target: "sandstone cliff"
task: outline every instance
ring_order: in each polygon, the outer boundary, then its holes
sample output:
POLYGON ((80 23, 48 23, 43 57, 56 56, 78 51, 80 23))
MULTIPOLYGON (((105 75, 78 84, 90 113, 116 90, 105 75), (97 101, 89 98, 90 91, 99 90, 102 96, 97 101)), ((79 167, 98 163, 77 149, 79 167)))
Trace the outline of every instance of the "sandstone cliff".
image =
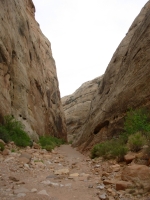
POLYGON ((67 129, 68 141, 76 142, 80 136, 83 130, 82 129, 84 125, 86 122, 87 118, 89 115, 90 108, 92 99, 93 99, 93 96, 96 92, 98 88, 98 85, 101 83, 102 77, 99 77, 91 81, 89 81, 81 85, 72 95, 66 96, 62 98, 62 102, 65 114, 66 119, 67 129))
POLYGON ((150 2, 149 0, 137 17, 134 21, 125 37, 122 41, 118 47, 111 60, 107 68, 101 83, 98 87, 97 92, 91 104, 90 111, 87 122, 82 129, 82 135, 76 143, 82 149, 87 149, 99 142, 110 138, 122 132, 123 128, 124 117, 128 109, 133 108, 145 107, 150 108, 150 2))
POLYGON ((16 119, 22 121, 26 129, 31 137, 35 138, 39 135, 48 134, 66 139, 66 127, 64 121, 64 116, 61 103, 56 72, 55 62, 52 55, 50 42, 42 33, 37 22, 35 20, 34 16, 35 8, 32 0, 0 0, 0 25, 1 29, 0 34, 0 100, 0 117, 9 114, 14 115, 16 119))

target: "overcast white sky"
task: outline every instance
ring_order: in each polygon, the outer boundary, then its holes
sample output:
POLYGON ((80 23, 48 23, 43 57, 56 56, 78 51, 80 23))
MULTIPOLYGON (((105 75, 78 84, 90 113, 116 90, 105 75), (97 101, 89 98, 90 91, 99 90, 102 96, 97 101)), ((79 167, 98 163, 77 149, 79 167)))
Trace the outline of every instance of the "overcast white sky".
POLYGON ((62 97, 72 93, 83 83, 93 79, 103 74, 104 73, 111 58, 117 47, 127 32, 131 24, 142 8, 148 0, 33 0, 36 8, 36 19, 40 25, 42 31, 51 43, 52 51, 56 64, 59 86, 62 97))

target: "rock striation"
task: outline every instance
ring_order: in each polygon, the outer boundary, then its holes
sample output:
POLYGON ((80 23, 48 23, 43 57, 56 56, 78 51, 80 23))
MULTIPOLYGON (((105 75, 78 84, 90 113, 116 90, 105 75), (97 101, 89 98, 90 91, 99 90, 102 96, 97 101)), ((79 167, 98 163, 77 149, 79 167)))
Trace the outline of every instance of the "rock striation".
POLYGON ((38 135, 50 134, 59 137, 66 139, 66 129, 64 115, 61 103, 55 62, 52 56, 51 47, 50 43, 40 30, 39 25, 34 18, 35 8, 32 0, 14 0, 10 2, 9 0, 2 0, 0 3, 0 25, 1 29, 0 36, 0 100, 0 119, 5 115, 9 114, 13 115, 24 124, 26 129, 31 137, 36 139, 38 135))
POLYGON ((83 130, 82 129, 86 122, 89 115, 90 108, 91 106, 91 102, 93 98, 93 96, 96 92, 100 83, 101 83, 102 77, 103 76, 100 76, 91 81, 86 82, 83 84, 71 95, 66 96, 62 98, 63 109, 64 109, 66 120, 67 129, 67 133, 68 141, 71 142, 75 143, 77 141, 81 134, 83 130))
POLYGON ((91 148, 94 144, 104 140, 106 140, 121 133, 123 130, 124 117, 126 116, 126 112, 131 108, 136 109, 136 108, 145 107, 150 110, 150 42, 150 1, 148 1, 134 21, 125 37, 121 42, 113 56, 106 70, 103 78, 100 85, 98 87, 93 99, 91 103, 89 115, 86 122, 82 128, 82 132, 81 136, 78 140, 75 145, 80 147, 83 151, 91 148))

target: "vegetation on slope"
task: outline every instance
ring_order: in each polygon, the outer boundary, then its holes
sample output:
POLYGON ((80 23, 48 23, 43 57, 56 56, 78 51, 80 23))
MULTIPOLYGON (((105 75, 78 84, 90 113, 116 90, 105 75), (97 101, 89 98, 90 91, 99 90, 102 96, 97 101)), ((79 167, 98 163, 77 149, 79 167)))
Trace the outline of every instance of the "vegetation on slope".
MULTIPOLYGON (((11 141, 15 141, 13 142, 17 145, 15 146, 24 147, 29 146, 33 143, 28 135, 24 130, 24 128, 23 124, 19 121, 18 121, 12 116, 6 116, 5 115, 3 124, 0 124, 0 139, 1 139, 6 143, 10 142, 11 141)), ((56 147, 57 146, 59 146, 64 143, 64 141, 55 137, 49 136, 41 136, 39 139, 39 143, 43 149, 50 151, 56 147)), ((1 142, 0 144, 0 150, 3 150, 4 148, 4 146, 1 142)))
POLYGON ((137 110, 130 110, 127 114, 125 119, 124 128, 124 132, 116 139, 112 139, 108 141, 103 142, 94 146, 91 152, 91 157, 93 158, 102 156, 103 157, 108 159, 112 158, 116 158, 120 161, 124 160, 124 155, 126 154, 128 150, 136 152, 140 150, 141 150, 144 145, 147 145, 147 153, 150 153, 150 143, 150 116, 148 112, 144 109, 139 109, 137 110))
POLYGON ((28 135, 24 130, 24 128, 23 124, 19 121, 18 121, 12 116, 5 116, 4 119, 4 123, 2 124, 0 124, 0 139, 1 139, 5 142, 14 141, 14 142, 17 146, 24 147, 29 146, 30 144, 30 139, 28 135))
POLYGON ((53 149, 57 146, 61 146, 59 145, 64 144, 64 141, 61 139, 55 138, 57 137, 49 136, 41 136, 39 139, 39 144, 43 147, 41 148, 48 150, 46 151, 51 151, 53 149))

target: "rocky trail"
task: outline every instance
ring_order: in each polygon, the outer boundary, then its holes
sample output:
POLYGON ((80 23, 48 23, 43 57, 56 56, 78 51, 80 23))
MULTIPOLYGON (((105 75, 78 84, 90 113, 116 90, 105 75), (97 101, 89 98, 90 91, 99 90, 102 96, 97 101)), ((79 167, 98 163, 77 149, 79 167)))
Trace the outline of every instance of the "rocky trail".
POLYGON ((100 199, 115 200, 127 200, 134 199, 149 200, 150 196, 149 192, 144 192, 144 188, 133 188, 130 182, 120 180, 122 175, 125 164, 117 164, 114 160, 108 161, 102 161, 101 158, 92 160, 88 157, 80 153, 69 145, 63 145, 50 152, 40 149, 35 149, 28 147, 24 149, 19 149, 14 152, 8 150, 16 148, 13 143, 8 145, 0 155, 0 200, 14 200, 18 199, 25 200, 70 200, 74 199, 79 200, 96 200, 100 199))

